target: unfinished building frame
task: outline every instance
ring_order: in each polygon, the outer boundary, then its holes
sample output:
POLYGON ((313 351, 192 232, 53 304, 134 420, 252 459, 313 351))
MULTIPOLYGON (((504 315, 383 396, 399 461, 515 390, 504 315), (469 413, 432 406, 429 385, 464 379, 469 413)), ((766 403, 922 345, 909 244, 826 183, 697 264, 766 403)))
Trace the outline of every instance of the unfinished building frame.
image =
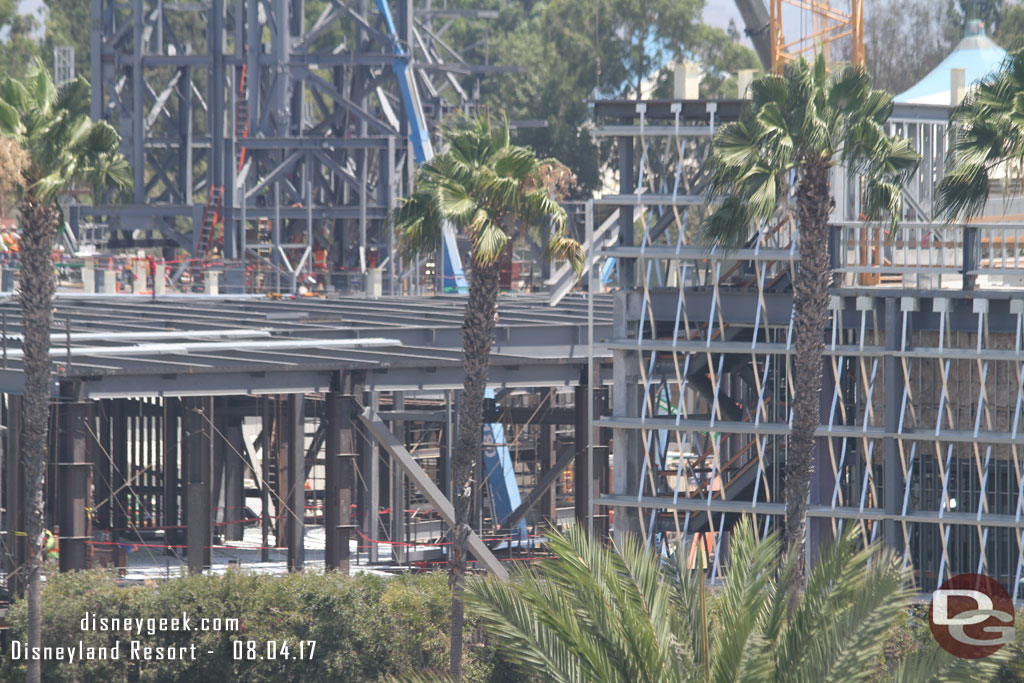
MULTIPOLYGON (((957 572, 984 572, 998 579, 1020 602, 1024 540, 1021 413, 1024 406, 1024 308, 1017 289, 1024 284, 1024 225, 996 221, 959 228, 933 224, 929 207, 944 158, 946 107, 896 106, 889 130, 914 141, 924 160, 908 191, 906 221, 898 236, 859 221, 857 180, 836 169, 832 259, 836 274, 826 351, 818 446, 809 510, 809 555, 847 523, 862 526, 866 541, 880 540, 895 549, 914 570, 919 589, 929 592, 957 572)), ((691 561, 701 552, 715 577, 723 570, 729 529, 740 514, 752 514, 763 532, 779 527, 785 508, 781 496, 792 397, 792 271, 798 255, 792 219, 761 226, 742 249, 724 253, 693 243, 693 227, 701 208, 702 161, 713 126, 734 115, 740 102, 598 102, 599 134, 619 141, 620 194, 595 200, 622 212, 618 243, 600 252, 616 263, 623 289, 616 294, 614 332, 606 347, 614 356, 614 411, 594 424, 613 431, 614 483, 596 504, 615 507, 615 533, 635 532, 670 553, 681 538, 691 561)))

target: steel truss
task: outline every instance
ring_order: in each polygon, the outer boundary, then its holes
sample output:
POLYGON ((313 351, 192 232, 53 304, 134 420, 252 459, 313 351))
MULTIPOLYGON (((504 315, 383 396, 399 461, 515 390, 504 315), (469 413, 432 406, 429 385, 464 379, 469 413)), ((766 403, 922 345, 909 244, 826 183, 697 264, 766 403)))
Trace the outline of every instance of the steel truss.
MULTIPOLYGON (((881 228, 852 222, 846 212, 856 212, 856 180, 836 171, 837 211, 832 243, 836 279, 827 342, 818 447, 809 511, 809 556, 846 524, 860 524, 867 540, 879 540, 900 552, 925 592, 960 572, 986 572, 1015 592, 1024 572, 1024 429, 1024 304, 1020 300, 1023 225, 1006 223, 969 227, 955 237, 928 223, 939 137, 934 111, 905 111, 892 127, 932 150, 910 190, 907 227, 893 240, 881 228)), ((743 248, 726 253, 695 244, 692 227, 703 206, 683 200, 684 187, 700 187, 703 147, 714 118, 688 103, 640 103, 630 120, 620 103, 598 103, 597 112, 616 116, 615 129, 597 129, 619 139, 621 185, 617 195, 603 199, 631 217, 619 229, 619 243, 598 253, 617 260, 623 289, 616 296, 614 333, 604 346, 614 354, 614 410, 593 425, 613 429, 613 484, 597 503, 615 508, 615 533, 637 532, 662 552, 673 552, 680 539, 691 563, 702 552, 714 576, 720 576, 729 528, 741 514, 752 514, 762 532, 778 527, 785 509, 781 496, 793 390, 792 274, 798 255, 795 224, 784 213, 759 228, 743 248)))
MULTIPOLYGON (((421 111, 420 121, 433 125, 452 110, 474 108, 479 90, 466 83, 498 67, 469 65, 446 40, 452 19, 490 18, 484 12, 417 9, 411 0, 392 3, 332 0, 315 16, 303 0, 214 0, 200 4, 163 3, 150 0, 92 0, 91 54, 92 116, 111 120, 123 137, 123 149, 134 171, 134 191, 129 203, 76 208, 71 215, 73 227, 91 221, 109 226, 111 248, 163 247, 167 258, 184 248, 197 263, 225 261, 224 292, 294 290, 307 275, 329 270, 332 286, 358 290, 367 268, 382 268, 384 293, 405 291, 420 284, 419 264, 406 264, 394 251, 394 238, 385 216, 409 189, 415 162, 409 140, 417 127, 410 122, 394 68, 400 60, 421 111)), ((174 275, 189 272, 183 263, 174 275)))

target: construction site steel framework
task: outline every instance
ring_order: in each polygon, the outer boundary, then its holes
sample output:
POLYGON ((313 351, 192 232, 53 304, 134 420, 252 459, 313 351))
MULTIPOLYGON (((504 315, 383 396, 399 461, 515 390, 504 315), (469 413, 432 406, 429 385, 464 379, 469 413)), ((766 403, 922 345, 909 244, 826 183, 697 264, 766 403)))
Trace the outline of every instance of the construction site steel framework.
MULTIPOLYGON (((904 222, 898 235, 859 220, 859 180, 835 168, 831 254, 835 275, 823 373, 821 421, 809 509, 809 558, 845 524, 859 524, 866 537, 893 547, 914 570, 919 590, 930 591, 957 572, 985 572, 1000 581, 1020 604, 1024 537, 1024 413, 1024 225, 1004 219, 1002 199, 993 200, 993 215, 966 227, 944 225, 930 214, 934 187, 944 172, 947 107, 896 105, 888 130, 912 141, 924 161, 908 186, 904 222)), ((691 564, 701 552, 714 577, 720 576, 726 561, 729 529, 740 515, 753 515, 761 532, 781 528, 783 471, 789 431, 793 357, 792 270, 799 256, 796 226, 788 214, 756 228, 743 248, 726 253, 695 243, 695 223, 704 210, 702 162, 715 126, 737 116, 740 100, 702 101, 597 102, 595 135, 617 140, 620 191, 595 200, 595 207, 618 210, 617 239, 598 241, 598 257, 617 272, 614 331, 602 348, 614 355, 613 413, 595 418, 594 425, 613 430, 613 486, 595 504, 614 508, 615 533, 638 532, 654 547, 671 553, 681 539, 691 564)), ((597 218, 592 229, 611 229, 597 218)))
POLYGON ((92 117, 110 121, 122 136, 123 150, 134 172, 134 188, 129 201, 72 207, 72 229, 87 222, 106 226, 108 248, 165 248, 168 259, 179 249, 192 255, 172 272, 175 278, 201 277, 202 265, 225 270, 220 291, 293 291, 309 275, 327 271, 331 287, 358 290, 367 269, 381 269, 384 294, 424 290, 421 263, 405 263, 396 252, 386 214, 408 190, 419 151, 434 125, 450 111, 475 107, 478 77, 503 67, 467 64, 445 35, 455 19, 490 19, 494 12, 432 8, 430 0, 419 6, 411 0, 331 0, 313 17, 303 0, 212 0, 202 3, 169 3, 156 0, 91 0, 92 117))
MULTIPOLYGON (((46 528, 59 529, 61 570, 126 564, 117 554, 128 544, 139 549, 136 557, 163 576, 210 568, 217 552, 245 553, 251 562, 278 561, 290 571, 322 566, 346 571, 353 563, 443 563, 448 530, 453 523, 450 471, 463 377, 461 339, 463 297, 297 298, 172 296, 142 299, 128 296, 79 296, 58 295, 53 333, 52 434, 46 480, 46 528), (306 532, 309 527, 323 528, 323 544, 313 549, 306 532)), ((488 383, 493 397, 485 402, 483 420, 504 430, 487 429, 484 450, 508 449, 496 466, 485 451, 477 464, 470 549, 477 565, 504 576, 496 548, 504 544, 502 559, 511 559, 549 526, 587 519, 592 492, 607 486, 607 468, 587 468, 585 454, 606 452, 608 433, 590 429, 583 406, 589 395, 598 402, 593 414, 603 413, 611 367, 587 354, 588 319, 600 337, 610 334, 611 302, 605 295, 592 304, 577 292, 553 306, 541 295, 501 297, 488 383), (530 489, 503 511, 494 498, 523 484, 530 489), (524 519, 534 528, 527 538, 517 531, 524 519)), ((24 479, 20 458, 23 328, 16 298, 0 297, 0 453, 3 568, 8 587, 17 592, 25 558, 24 479)))

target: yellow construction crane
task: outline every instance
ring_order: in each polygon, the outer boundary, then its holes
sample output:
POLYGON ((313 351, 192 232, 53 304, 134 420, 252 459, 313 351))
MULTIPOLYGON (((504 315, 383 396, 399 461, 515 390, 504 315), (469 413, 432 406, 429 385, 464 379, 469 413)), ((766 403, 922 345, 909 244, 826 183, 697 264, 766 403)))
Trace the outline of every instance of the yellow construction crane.
POLYGON ((848 53, 853 64, 864 65, 864 45, 863 0, 837 0, 836 4, 845 5, 841 8, 833 7, 831 0, 770 0, 770 12, 771 59, 773 71, 780 73, 785 63, 802 54, 823 49, 827 61, 831 61, 832 46, 841 41, 852 41, 852 48, 848 53), (799 11, 801 33, 798 38, 787 40, 783 32, 784 7, 791 8, 785 15, 786 22, 791 24, 795 11, 799 11), (810 23, 810 32, 805 32, 803 27, 810 23))

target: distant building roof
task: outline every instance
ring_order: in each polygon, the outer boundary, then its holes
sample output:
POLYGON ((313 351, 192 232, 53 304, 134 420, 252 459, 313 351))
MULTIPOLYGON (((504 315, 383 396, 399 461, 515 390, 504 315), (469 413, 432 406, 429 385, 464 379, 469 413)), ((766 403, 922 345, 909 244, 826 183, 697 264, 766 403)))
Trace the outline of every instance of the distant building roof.
POLYGON ((936 67, 919 82, 894 98, 894 102, 920 104, 932 104, 951 105, 951 69, 965 68, 965 84, 969 87, 999 68, 1006 56, 1006 51, 989 38, 985 33, 983 22, 973 19, 967 25, 964 37, 952 52, 936 67))

